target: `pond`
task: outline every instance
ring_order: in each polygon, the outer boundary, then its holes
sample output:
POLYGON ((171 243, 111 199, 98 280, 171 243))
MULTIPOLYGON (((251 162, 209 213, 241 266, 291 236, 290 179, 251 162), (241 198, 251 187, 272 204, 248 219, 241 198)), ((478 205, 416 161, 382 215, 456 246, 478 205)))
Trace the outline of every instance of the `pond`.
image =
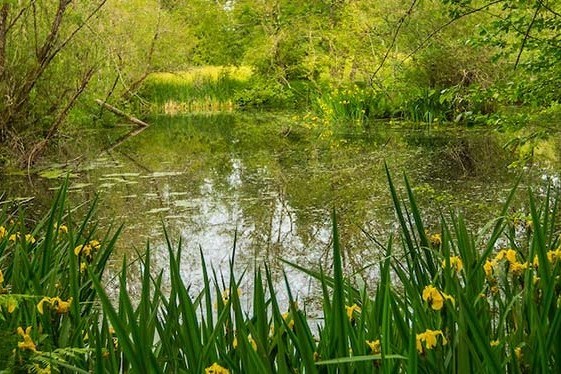
MULTIPOLYGON (((331 240, 331 212, 336 211, 348 274, 376 262, 382 254, 365 232, 385 242, 396 226, 384 165, 386 161, 397 186, 403 191, 403 174, 407 175, 417 195, 429 232, 437 231, 440 212, 462 211, 475 228, 479 228, 496 215, 518 177, 522 174, 521 185, 544 186, 549 176, 559 183, 555 173, 561 153, 558 143, 550 144, 548 157, 522 169, 509 167, 519 157, 503 148, 509 137, 487 130, 398 125, 387 123, 375 123, 363 132, 340 130, 335 136, 327 137, 303 124, 302 118, 291 114, 221 114, 150 118, 149 128, 107 152, 98 144, 78 147, 90 149, 80 160, 63 165, 51 165, 32 177, 20 175, 2 176, 0 190, 5 192, 4 200, 31 197, 25 204, 44 209, 54 190, 70 172, 70 199, 75 204, 91 201, 99 193, 98 215, 101 226, 124 223, 115 264, 124 252, 132 259, 136 256, 135 248, 142 252, 149 240, 154 260, 164 269, 168 257, 163 234, 164 226, 173 240, 182 238, 185 281, 200 284, 200 250, 208 263, 218 270, 227 271, 235 242, 237 268, 248 269, 267 261, 277 280, 281 282, 281 258, 309 268, 329 267, 331 240)), ((291 285, 305 294, 309 283, 305 274, 285 266, 291 285)), ((99 143, 115 141, 116 136, 100 130, 91 136, 99 143)), ((374 267, 358 274, 366 281, 375 278, 374 267)))

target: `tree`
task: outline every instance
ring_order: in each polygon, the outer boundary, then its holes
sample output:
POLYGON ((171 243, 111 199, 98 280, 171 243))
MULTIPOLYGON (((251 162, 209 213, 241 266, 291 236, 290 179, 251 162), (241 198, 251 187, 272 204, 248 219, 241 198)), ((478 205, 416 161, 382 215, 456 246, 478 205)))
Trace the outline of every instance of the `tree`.
POLYGON ((0 103, 0 144, 8 144, 19 153, 20 158, 32 162, 43 150, 56 133, 78 98, 84 91, 95 71, 97 62, 90 49, 84 46, 84 31, 105 4, 106 0, 76 3, 70 0, 60 0, 32 1, 2 1, 0 11, 0 94, 3 99, 0 103))

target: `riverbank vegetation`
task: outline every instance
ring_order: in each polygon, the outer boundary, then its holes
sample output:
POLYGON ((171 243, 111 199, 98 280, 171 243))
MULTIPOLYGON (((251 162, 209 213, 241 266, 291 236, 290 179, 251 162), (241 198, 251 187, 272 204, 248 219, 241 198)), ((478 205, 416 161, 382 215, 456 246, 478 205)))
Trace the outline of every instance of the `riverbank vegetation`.
POLYGON ((312 269, 286 261, 286 266, 294 267, 314 278, 323 291, 320 319, 309 319, 308 311, 286 279, 287 302, 281 303, 267 266, 259 267, 252 273, 235 273, 232 254, 230 270, 209 268, 203 263, 204 288, 196 291, 184 283, 181 276, 181 244, 167 238, 169 266, 159 272, 153 267, 149 245, 131 265, 125 258, 114 293, 100 283, 108 278, 107 261, 118 238, 119 228, 104 234, 97 231, 93 210, 87 211, 84 218, 78 219, 75 211, 66 206, 65 187, 61 188, 48 215, 35 224, 26 219, 26 212, 2 215, 0 230, 0 298, 2 342, 0 368, 17 372, 114 372, 118 371, 159 372, 182 370, 211 373, 246 372, 379 372, 396 371, 421 372, 488 371, 498 372, 559 371, 561 356, 556 340, 561 327, 560 288, 559 196, 552 189, 540 197, 528 192, 528 215, 512 214, 509 204, 516 190, 512 191, 498 217, 474 232, 466 228, 467 217, 453 215, 442 219, 439 231, 426 232, 422 212, 406 179, 403 199, 389 178, 390 188, 399 228, 389 238, 372 237, 372 246, 384 251, 384 258, 377 264, 365 264, 363 272, 378 272, 381 281, 375 285, 355 283, 351 274, 344 274, 341 252, 344 239, 339 237, 335 214, 333 218, 332 270, 312 269), (131 275, 139 265, 142 273, 138 293, 135 297, 128 288, 131 275), (253 277, 252 289, 240 289, 243 277, 253 277))
MULTIPOLYGON (((535 145, 557 133, 561 114, 561 7, 552 0, 446 0, 352 1, 152 0, 93 0, 0 1, 0 179, 9 172, 47 179, 76 178, 70 189, 61 186, 45 216, 37 204, 26 206, 36 196, 22 196, 20 180, 12 184, 9 203, 0 204, 0 372, 195 372, 199 373, 290 372, 561 372, 561 347, 556 343, 561 329, 561 255, 558 177, 540 169, 530 183, 525 209, 511 207, 514 190, 491 222, 468 222, 477 219, 446 211, 426 226, 424 219, 436 210, 436 202, 453 199, 432 187, 474 175, 484 168, 496 170, 530 165, 535 153, 546 152, 558 163, 557 143, 552 141, 536 151, 535 145), (113 256, 122 229, 98 223, 94 209, 69 206, 67 193, 87 188, 112 193, 126 218, 169 212, 165 219, 202 217, 197 208, 215 214, 207 223, 222 235, 222 221, 232 219, 238 199, 246 201, 252 212, 234 223, 267 228, 266 258, 282 250, 283 222, 304 238, 325 235, 332 245, 325 255, 330 268, 282 259, 287 268, 306 274, 322 292, 316 310, 284 274, 284 288, 274 281, 270 262, 239 270, 235 267, 237 243, 232 243, 230 267, 216 268, 202 257, 201 271, 203 280, 201 290, 184 283, 182 244, 166 234, 165 264, 155 264, 155 250, 135 235, 126 238, 126 255, 113 256), (357 246, 334 215, 331 234, 297 221, 304 215, 320 215, 337 202, 338 195, 347 194, 362 221, 349 223, 356 234, 366 219, 389 230, 365 234, 372 248, 359 248, 352 256, 364 277, 346 273, 345 242, 357 246), (393 212, 387 223, 366 202, 384 197, 368 177, 384 158, 422 144, 400 167, 427 171, 417 188, 396 188, 387 171, 393 212), (477 126, 510 134, 474 142, 449 130, 477 126), (251 192, 234 196, 227 215, 206 195, 236 193, 246 181, 251 192), (127 171, 110 152, 146 129, 135 145, 122 153, 136 168, 127 171), (192 115, 183 123, 165 124, 173 115, 220 114, 205 122, 192 115), (251 123, 243 118, 263 111, 284 111, 279 121, 265 116, 251 123), (122 119, 165 118, 130 130, 122 119), (111 167, 111 171, 90 180, 86 174, 98 162, 111 167), (382 129, 398 122, 409 122, 399 130, 413 136, 395 137, 382 129), (365 264, 362 250, 382 253, 382 261, 365 264), (133 200, 159 200, 148 209, 132 208, 133 200), (432 205, 423 210, 413 191, 426 194, 432 205), (36 167, 47 154, 56 154, 56 165, 36 167), (87 149, 100 158, 76 167, 87 149), (126 187, 149 179, 150 189, 126 187), (538 179, 551 181, 553 188, 539 189, 538 179), (178 178, 176 186, 159 178, 178 178), (381 145, 374 157, 365 151, 381 145), (231 111, 243 112, 239 118, 228 117, 231 111), (219 153, 209 162, 201 155, 219 153), (292 142, 303 145, 301 149, 287 148, 292 142), (171 159, 163 150, 173 148, 171 159), (102 130, 116 130, 108 137, 102 130)), ((482 175, 473 185, 482 191, 480 202, 467 202, 493 210, 496 190, 486 189, 499 172, 482 175)), ((95 194, 87 192, 75 200, 85 201, 95 194)))
POLYGON ((542 112, 558 115, 560 50, 557 30, 561 22, 560 10, 555 2, 508 0, 451 2, 446 0, 381 2, 374 5, 367 1, 295 2, 280 0, 264 3, 249 1, 195 1, 184 4, 174 1, 135 0, 127 3, 105 0, 80 5, 66 1, 3 2, 0 9, 0 93, 4 99, 0 105, 1 162, 33 163, 49 146, 65 141, 65 136, 79 137, 80 131, 71 130, 113 121, 93 100, 98 99, 131 109, 138 116, 149 113, 262 108, 298 108, 326 120, 317 123, 342 124, 352 129, 376 119, 401 119, 434 123, 478 124, 523 127, 542 112), (224 66, 219 80, 205 80, 210 66, 224 66), (192 79, 193 72, 202 73, 198 79, 192 79), (184 80, 170 79, 169 73, 184 80))

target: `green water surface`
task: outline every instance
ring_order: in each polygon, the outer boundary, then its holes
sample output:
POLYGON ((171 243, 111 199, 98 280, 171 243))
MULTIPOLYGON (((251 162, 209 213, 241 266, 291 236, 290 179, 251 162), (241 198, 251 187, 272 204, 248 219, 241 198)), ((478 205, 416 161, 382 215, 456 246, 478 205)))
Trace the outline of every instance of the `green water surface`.
MULTIPOLYGON (((524 186, 542 187, 551 179, 558 184, 557 170, 561 147, 554 145, 546 161, 515 168, 508 166, 517 160, 518 155, 503 148, 509 137, 490 130, 447 127, 441 129, 424 125, 412 126, 378 123, 363 131, 345 131, 344 126, 331 137, 321 136, 321 130, 306 128, 298 116, 290 115, 224 113, 220 114, 152 118, 150 127, 110 151, 104 151, 119 137, 101 132, 92 134, 96 141, 68 152, 65 157, 83 156, 72 163, 49 165, 31 176, 14 174, 2 176, 3 205, 16 198, 31 198, 25 203, 29 209, 44 210, 54 190, 70 172, 70 200, 73 205, 91 201, 99 194, 98 216, 101 227, 123 223, 125 227, 118 246, 119 253, 135 257, 134 247, 142 252, 149 240, 157 262, 164 266, 167 258, 162 231, 165 225, 173 239, 183 239, 185 276, 190 282, 199 280, 200 248, 210 264, 218 269, 227 268, 236 236, 236 259, 238 266, 246 268, 265 261, 277 270, 281 258, 309 267, 329 266, 332 209, 337 212, 344 250, 344 260, 349 273, 377 261, 382 252, 363 231, 385 242, 396 227, 384 165, 386 161, 397 184, 402 190, 404 173, 408 176, 418 197, 429 231, 436 232, 440 213, 463 212, 474 228, 481 227, 496 215, 517 178, 522 175, 520 201, 524 199, 524 186)), ((291 274, 297 287, 303 287, 303 275, 291 274)), ((524 206, 518 205, 512 210, 524 215, 524 206)))

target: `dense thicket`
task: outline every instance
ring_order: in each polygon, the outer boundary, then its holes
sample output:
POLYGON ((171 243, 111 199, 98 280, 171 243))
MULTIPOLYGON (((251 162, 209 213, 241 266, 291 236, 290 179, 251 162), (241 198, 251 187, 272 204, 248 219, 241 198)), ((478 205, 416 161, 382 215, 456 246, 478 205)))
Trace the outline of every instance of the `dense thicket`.
POLYGON ((253 88, 245 91, 238 100, 243 103, 262 103, 272 96, 282 97, 293 104, 303 97, 323 116, 332 112, 349 113, 335 105, 335 101, 347 102, 354 98, 341 96, 339 89, 356 89, 362 104, 356 109, 366 117, 402 117, 414 120, 459 120, 488 115, 507 105, 522 105, 545 109, 560 99, 561 5, 553 0, 427 0, 373 1, 317 0, 298 2, 286 0, 263 1, 251 0, 196 0, 187 2, 175 0, 154 0, 74 2, 69 0, 0 1, 0 142, 23 159, 32 161, 68 122, 91 122, 91 118, 81 118, 96 97, 113 101, 132 99, 149 73, 156 71, 177 71, 200 65, 249 65, 256 71, 253 88))

